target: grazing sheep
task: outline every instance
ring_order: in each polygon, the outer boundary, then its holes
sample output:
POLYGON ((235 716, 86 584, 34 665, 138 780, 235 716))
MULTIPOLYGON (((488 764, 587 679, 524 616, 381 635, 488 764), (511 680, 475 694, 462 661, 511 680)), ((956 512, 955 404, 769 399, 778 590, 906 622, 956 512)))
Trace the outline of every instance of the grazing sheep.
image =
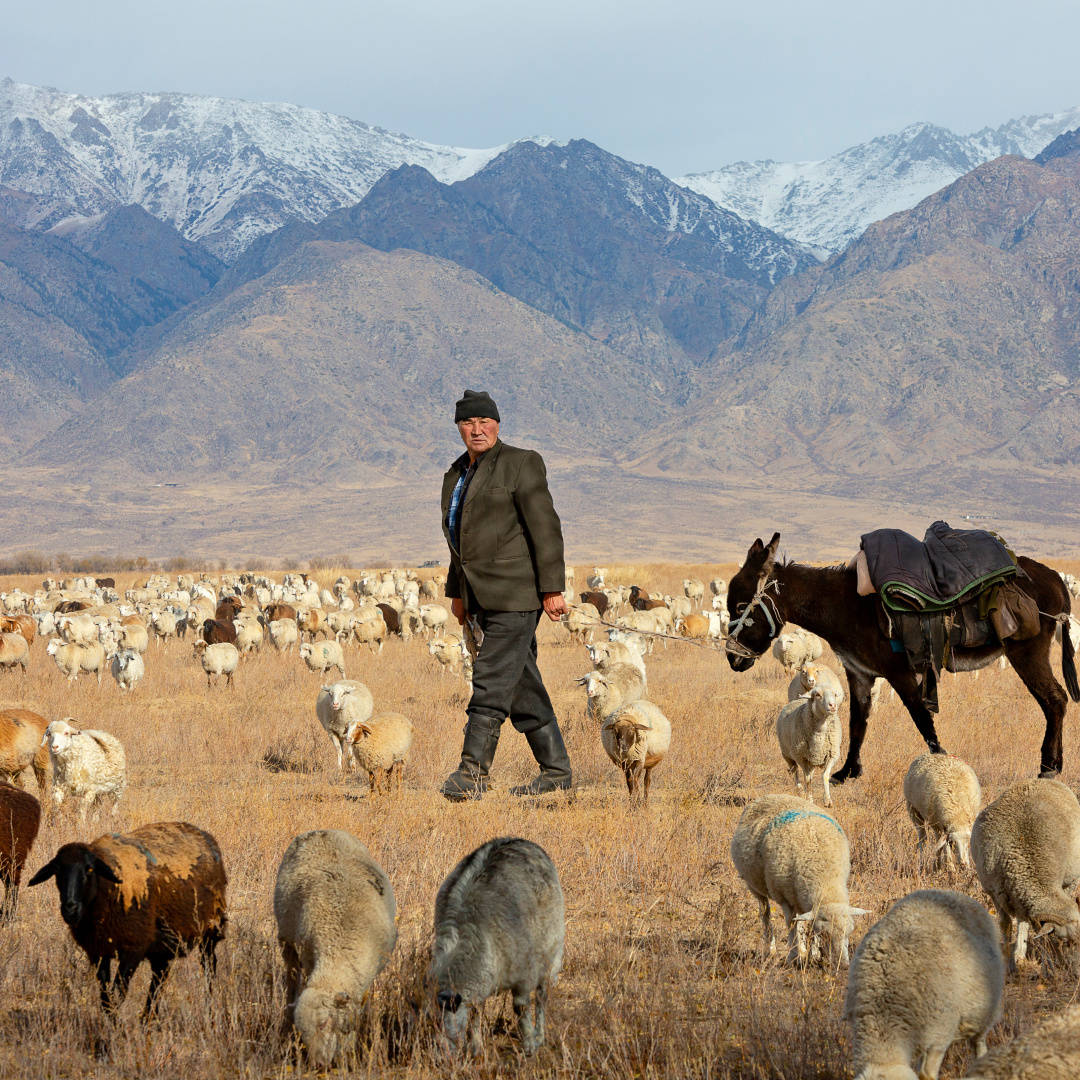
POLYGON ((525 839, 503 837, 489 841, 459 861, 439 888, 435 908, 435 934, 430 973, 441 1012, 443 1029, 455 1053, 467 1034, 471 1053, 477 1056, 483 1048, 479 1024, 483 1003, 493 994, 510 989, 524 1053, 531 1054, 545 1042, 545 1010, 549 990, 561 971, 565 932, 564 900, 557 870, 544 849, 525 839), (535 1019, 529 1018, 529 1003, 535 990, 535 1019))
POLYGON ((106 662, 105 648, 98 640, 88 645, 65 643, 59 638, 52 638, 46 648, 47 653, 52 656, 57 667, 67 677, 69 682, 74 681, 81 674, 96 674, 99 685, 106 662))
POLYGON ((603 671, 593 670, 577 680, 578 685, 584 685, 587 693, 586 716, 591 720, 603 718, 625 705, 643 698, 647 690, 645 673, 641 667, 630 664, 613 664, 603 671))
POLYGON ((904 778, 903 791, 909 815, 918 832, 918 851, 922 853, 932 831, 941 837, 934 851, 948 862, 954 853, 961 866, 970 867, 970 840, 973 823, 980 809, 982 796, 978 778, 970 765, 958 758, 945 754, 927 753, 915 758, 904 778))
POLYGON ((139 621, 134 622, 125 620, 121 627, 119 645, 123 648, 131 649, 140 654, 146 653, 149 643, 149 636, 146 626, 139 621))
POLYGON ((850 872, 849 843, 839 823, 830 815, 809 806, 803 799, 788 795, 767 795, 754 800, 742 812, 731 842, 731 856, 740 877, 759 900, 763 930, 770 956, 775 953, 775 937, 770 918, 770 900, 780 905, 788 930, 788 962, 803 964, 821 957, 820 938, 826 938, 832 962, 848 963, 848 938, 853 928, 853 917, 867 912, 849 906, 848 883, 850 872), (811 923, 811 939, 808 945, 804 928, 811 923))
POLYGON ((625 639, 604 641, 589 645, 587 649, 591 661, 598 670, 603 671, 617 664, 628 664, 638 668, 644 678, 645 668, 640 637, 625 639))
POLYGON ((90 615, 74 615, 68 614, 56 619, 57 630, 61 638, 67 643, 83 645, 90 645, 98 641, 98 626, 90 615))
POLYGON ((145 675, 145 667, 142 655, 135 648, 120 648, 113 656, 110 665, 110 672, 122 691, 131 691, 145 675))
POLYGON ((368 989, 388 961, 397 939, 395 894, 388 877, 361 842, 350 833, 340 830, 313 830, 294 837, 279 865, 274 892, 274 911, 286 975, 286 1022, 295 1029, 312 1061, 320 1067, 329 1067, 335 1060, 355 1052, 360 1010, 368 989))
POLYGON ((88 810, 100 799, 107 797, 113 800, 112 812, 115 816, 126 785, 126 761, 123 747, 116 737, 104 731, 72 727, 73 717, 50 722, 44 733, 43 742, 48 748, 53 772, 53 799, 57 810, 68 796, 78 802, 80 823, 85 822, 88 810))
POLYGON ((150 617, 150 628, 160 646, 164 647, 168 639, 179 635, 179 621, 176 613, 168 609, 154 611, 150 617))
POLYGON ((173 960, 197 946, 208 978, 214 973, 216 944, 223 938, 226 921, 226 876, 218 843, 210 834, 186 822, 162 822, 145 825, 126 834, 110 834, 87 843, 67 843, 28 882, 30 887, 55 877, 60 899, 61 915, 76 941, 96 968, 103 1010, 112 1015, 122 1002, 133 974, 143 960, 149 960, 152 976, 143 1016, 152 1014, 159 991, 173 960), (115 978, 111 977, 112 959, 118 960, 115 978))
POLYGON ((572 606, 565 617, 564 624, 572 641, 586 645, 591 643, 593 634, 600 624, 600 612, 594 604, 588 603, 583 603, 572 606))
POLYGON ((316 702, 316 712, 319 722, 331 737, 337 749, 339 770, 343 775, 349 766, 352 754, 346 754, 347 736, 350 724, 365 722, 372 716, 374 702, 371 692, 363 683, 353 680, 343 680, 322 686, 316 702))
POLYGON ((1080 804, 1070 788, 1054 779, 1037 779, 1015 783, 977 815, 971 832, 971 850, 980 881, 997 908, 1003 938, 1007 947, 1014 918, 1017 924, 1016 940, 1009 961, 1010 973, 1025 959, 1029 929, 1034 926, 1040 936, 1051 933, 1072 943, 1080 941, 1080 915, 1075 894, 1080 877, 1080 804))
POLYGON ((22 872, 25 861, 38 832, 41 815, 41 805, 34 796, 15 787, 0 783, 0 878, 5 888, 3 905, 0 909, 0 922, 7 923, 13 919, 16 911, 22 872))
POLYGON ((426 636, 430 638, 432 634, 441 633, 449 619, 449 613, 444 606, 436 604, 425 604, 420 607, 420 614, 426 636))
POLYGON ((923 890, 904 896, 867 932, 855 952, 849 973, 844 1015, 853 1028, 855 1080, 935 1080, 948 1047, 959 1038, 969 1039, 978 1055, 986 1052, 986 1032, 1000 1019, 1005 969, 995 923, 984 907, 965 895, 945 890, 923 890))
POLYGON ((289 651, 299 643, 299 630, 295 620, 287 617, 276 619, 268 622, 268 631, 271 642, 278 652, 289 651))
POLYGON ((819 662, 806 662, 800 669, 791 681, 788 688, 788 700, 792 701, 799 697, 807 695, 817 686, 834 689, 840 696, 841 703, 844 698, 844 690, 839 678, 830 668, 819 662))
POLYGON ((15 632, 0 633, 0 667, 10 669, 20 665, 25 676, 29 657, 29 647, 22 634, 15 632))
POLYGON ((811 786, 814 774, 818 768, 822 768, 823 798, 825 807, 832 806, 829 778, 840 757, 842 731, 839 710, 843 697, 835 689, 816 687, 806 696, 790 701, 781 709, 776 722, 776 730, 782 755, 800 793, 812 803, 813 795, 811 786))
POLYGON ((450 635, 431 640, 428 644, 428 652, 440 663, 440 674, 445 675, 447 671, 456 675, 464 674, 467 660, 471 664, 471 657, 462 638, 456 635, 450 635))
POLYGON ((1075 1080, 1080 1074, 1080 1005, 1072 1005, 1059 1014, 1052 1015, 1007 1045, 990 1051, 971 1065, 966 1080, 1075 1080))
POLYGON ((794 627, 777 636, 772 646, 772 654, 783 666, 785 671, 789 676, 806 663, 816 660, 822 655, 823 647, 821 640, 814 635, 798 627, 794 627))
POLYGON ((311 672, 322 674, 336 668, 344 679, 345 671, 342 647, 338 640, 328 640, 316 643, 303 643, 298 652, 311 672))
POLYGON ((601 729, 601 742, 610 759, 623 771, 631 801, 636 799, 639 778, 644 774, 642 802, 647 802, 652 770, 662 761, 670 746, 671 726, 667 718, 654 703, 644 700, 637 700, 616 709, 604 717, 601 729))
POLYGON ((413 734, 413 723, 401 713, 390 712, 377 715, 367 720, 351 720, 347 727, 345 740, 349 747, 353 761, 368 775, 372 793, 379 793, 385 787, 388 792, 392 780, 399 791, 403 783, 405 758, 411 746, 413 734))
POLYGON ((49 773, 49 755, 43 744, 43 738, 47 725, 45 717, 26 709, 1 709, 0 714, 0 778, 18 786, 24 771, 33 768, 40 794, 44 795, 47 785, 49 773))
POLYGON ((389 633, 388 625, 377 607, 374 611, 374 617, 363 617, 364 609, 354 618, 353 631, 354 639, 358 645, 367 644, 375 654, 381 654, 382 647, 389 633))
POLYGON ((339 642, 347 641, 352 635, 354 620, 353 612, 339 609, 327 614, 327 626, 334 635, 335 639, 339 642))
POLYGON ((209 645, 203 640, 199 640, 194 643, 194 652, 207 676, 208 687, 210 687, 212 677, 226 676, 226 686, 231 687, 233 683, 233 676, 239 663, 239 653, 235 645, 228 642, 219 642, 209 645))
POLYGON ((240 654, 255 653, 259 652, 263 643, 263 628, 257 620, 249 615, 241 615, 233 620, 233 625, 236 632, 235 646, 240 654))

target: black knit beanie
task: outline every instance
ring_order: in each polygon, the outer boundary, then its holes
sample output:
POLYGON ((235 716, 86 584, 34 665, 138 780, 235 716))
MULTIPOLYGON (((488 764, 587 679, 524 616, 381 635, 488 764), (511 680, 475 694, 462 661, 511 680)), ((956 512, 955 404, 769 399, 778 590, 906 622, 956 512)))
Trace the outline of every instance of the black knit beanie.
POLYGON ((462 398, 457 401, 455 409, 455 423, 476 417, 487 418, 500 422, 500 417, 497 406, 489 394, 485 391, 475 391, 466 389, 462 398))

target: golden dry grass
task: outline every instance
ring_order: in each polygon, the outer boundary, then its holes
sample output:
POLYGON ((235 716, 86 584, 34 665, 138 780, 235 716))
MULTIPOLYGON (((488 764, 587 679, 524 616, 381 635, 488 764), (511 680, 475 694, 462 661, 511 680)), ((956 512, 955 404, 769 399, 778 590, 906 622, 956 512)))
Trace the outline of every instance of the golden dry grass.
MULTIPOLYGON (((575 795, 530 803, 513 800, 506 789, 535 772, 525 739, 506 725, 492 772, 499 786, 481 802, 451 806, 436 793, 457 762, 466 700, 462 682, 441 675, 420 642, 390 642, 380 657, 347 648, 347 674, 371 686, 378 710, 399 710, 413 718, 416 734, 403 793, 371 800, 364 781, 338 778, 332 744, 314 717, 319 681, 296 657, 264 653, 241 664, 234 690, 210 689, 187 644, 149 648, 146 677, 132 697, 123 697, 110 678, 67 685, 36 641, 28 676, 0 675, 0 701, 112 731, 126 745, 130 781, 117 820, 98 812, 81 831, 72 815, 45 824, 28 861, 26 879, 63 843, 158 820, 187 819, 214 833, 223 850, 229 877, 230 920, 214 991, 207 996, 195 958, 178 960, 162 994, 160 1018, 144 1029, 137 1023, 149 973, 141 969, 104 1050, 95 1040, 105 1030, 89 965, 61 921, 54 884, 24 890, 16 923, 0 932, 0 1076, 285 1077, 305 1070, 276 1038, 284 999, 271 896, 278 862, 293 835, 315 827, 344 828, 359 836, 385 868, 397 894, 400 941, 369 1000, 363 1052, 348 1071, 370 1076, 517 1075, 523 1077, 850 1077, 849 1037, 841 1018, 846 972, 794 971, 762 954, 757 904, 736 877, 727 849, 744 800, 790 787, 772 728, 788 681, 771 657, 736 676, 720 654, 674 642, 648 658, 650 696, 673 721, 672 750, 655 774, 649 808, 630 810, 623 781, 602 752, 597 731, 584 721, 582 692, 572 681, 589 667, 584 652, 546 621, 541 629, 541 664, 564 729, 575 772, 575 795), (548 1045, 531 1060, 520 1056, 507 1001, 489 1003, 485 1057, 461 1070, 441 1058, 423 984, 435 893, 456 860, 493 835, 530 837, 547 849, 560 871, 567 903, 566 964, 549 1006, 548 1045)), ((863 779, 835 789, 835 811, 852 841, 851 901, 880 916, 897 897, 922 886, 947 885, 985 900, 973 875, 946 877, 920 868, 901 792, 902 774, 923 746, 906 712, 886 695, 865 743, 863 779)), ((994 666, 975 676, 944 677, 939 731, 944 745, 974 765, 988 799, 1037 768, 1043 717, 1012 671, 994 666)), ((991 1040, 1001 1041, 1080 995, 1075 972, 1044 980, 1033 968, 1007 986, 1005 1019, 991 1040)), ((734 566, 610 565, 610 578, 678 592, 683 576, 731 575, 734 566)), ((1070 704, 1066 729, 1066 783, 1080 783, 1080 706, 1070 704)), ((961 1076, 968 1050, 958 1046, 947 1057, 943 1077, 961 1076)), ((872 920, 860 920, 856 942, 872 920)))

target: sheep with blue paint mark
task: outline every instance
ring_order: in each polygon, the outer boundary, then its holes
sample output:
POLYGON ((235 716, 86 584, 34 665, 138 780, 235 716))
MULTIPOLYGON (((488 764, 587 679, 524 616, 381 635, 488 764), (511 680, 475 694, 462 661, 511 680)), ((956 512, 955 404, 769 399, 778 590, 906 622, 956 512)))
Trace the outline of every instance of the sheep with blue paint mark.
POLYGON ((731 855, 738 873, 759 902, 764 935, 770 955, 776 952, 775 935, 771 925, 770 901, 780 905, 788 930, 788 962, 804 965, 809 961, 822 959, 821 941, 825 939, 830 962, 848 963, 848 938, 853 928, 853 916, 867 913, 849 905, 850 850, 847 838, 836 818, 807 804, 803 799, 788 795, 766 795, 755 800, 743 810, 731 842, 731 855), (808 923, 811 931, 809 943, 806 934, 808 923))

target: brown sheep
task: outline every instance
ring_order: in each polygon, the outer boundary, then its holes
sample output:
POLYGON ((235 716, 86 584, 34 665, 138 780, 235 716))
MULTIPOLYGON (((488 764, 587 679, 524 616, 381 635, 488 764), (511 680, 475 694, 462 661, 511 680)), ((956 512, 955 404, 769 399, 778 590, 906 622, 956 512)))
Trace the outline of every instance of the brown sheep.
POLYGON ((400 634, 401 630, 401 624, 400 615, 398 611, 390 605, 384 603, 380 603, 376 605, 381 613, 387 629, 391 633, 400 634))
POLYGON ((61 915, 76 941, 96 968, 103 1010, 112 1015, 122 1002, 133 974, 144 959, 150 963, 152 973, 143 1019, 153 1013, 156 998, 173 960, 197 946, 207 978, 214 974, 216 944, 223 938, 226 922, 226 875, 219 847, 212 835, 186 822, 161 822, 142 826, 126 834, 108 834, 89 843, 67 843, 27 883, 33 887, 55 876, 60 899, 61 915), (118 960, 115 978, 111 975, 112 959, 118 960))
POLYGON ((95 578, 95 585, 101 589, 110 588, 115 589, 116 586, 115 579, 111 577, 102 577, 100 578, 95 578))
POLYGON ((237 632, 231 620, 227 622, 213 619, 205 619, 202 625, 201 632, 202 639, 209 645, 226 642, 235 645, 237 632))
POLYGON ((0 881, 4 882, 5 890, 3 905, 0 909, 0 921, 7 923, 13 919, 17 906, 22 870, 29 851, 38 833, 41 815, 41 805, 33 795, 8 785, 0 785, 0 881))
POLYGON ((54 610, 54 614, 68 614, 82 611, 90 608, 94 605, 89 601, 75 600, 64 600, 59 603, 54 610))
POLYGON ((243 609, 243 603, 241 598, 237 596, 227 596, 221 600, 216 609, 214 617, 215 621, 226 621, 231 623, 243 609))
POLYGON ((297 618, 297 613, 295 607, 286 603, 279 602, 275 602, 264 607, 261 620, 266 627, 270 622, 287 618, 295 621, 297 618))
POLYGON ((42 742, 48 722, 43 716, 29 710, 15 708, 0 710, 0 778, 17 785, 21 775, 27 768, 33 768, 40 794, 45 795, 49 773, 49 752, 42 742))
POLYGON ((598 591, 589 591, 580 593, 580 602, 591 604, 595 607, 599 616, 602 618, 609 605, 609 599, 606 594, 598 591))
POLYGON ((24 638, 28 646, 32 645, 36 634, 36 623, 30 615, 1 615, 0 620, 0 632, 7 633, 20 633, 24 638))

